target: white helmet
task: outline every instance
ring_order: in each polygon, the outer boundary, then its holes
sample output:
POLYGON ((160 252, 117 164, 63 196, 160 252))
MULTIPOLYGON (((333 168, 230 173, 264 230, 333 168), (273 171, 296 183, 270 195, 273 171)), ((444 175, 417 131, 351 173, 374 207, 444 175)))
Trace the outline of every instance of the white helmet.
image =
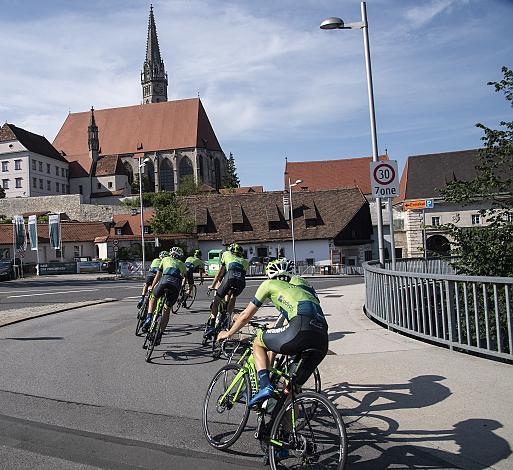
POLYGON ((265 270, 268 278, 273 279, 277 279, 289 281, 293 275, 294 267, 294 262, 285 258, 280 258, 269 262, 265 270))
POLYGON ((179 258, 178 259, 182 258, 184 254, 183 250, 179 247, 174 247, 169 251, 169 255, 175 258, 179 258))

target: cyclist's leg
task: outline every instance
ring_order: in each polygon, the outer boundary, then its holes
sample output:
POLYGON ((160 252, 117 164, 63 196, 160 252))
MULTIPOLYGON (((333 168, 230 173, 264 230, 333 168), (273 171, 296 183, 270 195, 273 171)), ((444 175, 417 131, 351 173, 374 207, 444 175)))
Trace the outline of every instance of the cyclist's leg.
POLYGON ((148 274, 143 285, 143 287, 140 299, 137 305, 139 309, 142 305, 144 301, 144 299, 148 291, 148 290, 152 283, 154 279, 154 275, 152 274, 148 274))
POLYGON ((170 308, 172 307, 177 300, 179 295, 179 288, 171 283, 166 286, 166 297, 165 304, 163 310, 163 315, 161 325, 161 332, 163 333, 168 325, 170 308))

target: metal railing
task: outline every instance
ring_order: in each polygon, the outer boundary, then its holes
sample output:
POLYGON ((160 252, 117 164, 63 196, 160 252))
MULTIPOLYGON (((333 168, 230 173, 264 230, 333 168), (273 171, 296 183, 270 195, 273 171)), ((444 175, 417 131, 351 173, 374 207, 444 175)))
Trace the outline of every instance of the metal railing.
MULTIPOLYGON (((411 272, 400 270, 393 271, 387 267, 380 269, 378 261, 364 262, 366 294, 365 313, 391 329, 455 349, 480 353, 484 355, 513 360, 512 300, 513 278, 466 276, 451 274, 411 272)), ((418 265, 408 260, 400 260, 406 262, 401 267, 417 269, 418 265)), ((435 270, 435 264, 431 264, 431 269, 435 270)), ((440 264, 440 270, 446 269, 440 264)))
MULTIPOLYGON (((407 258, 396 260, 396 271, 400 271, 416 273, 431 274, 456 274, 455 270, 450 263, 451 260, 456 258, 407 258)), ((385 268, 390 269, 392 264, 390 260, 386 260, 385 263, 385 268)))

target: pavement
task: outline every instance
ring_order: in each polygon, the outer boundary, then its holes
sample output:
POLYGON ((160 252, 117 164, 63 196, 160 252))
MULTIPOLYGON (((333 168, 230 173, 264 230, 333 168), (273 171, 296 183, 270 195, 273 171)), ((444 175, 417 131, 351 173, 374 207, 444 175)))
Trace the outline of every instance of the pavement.
MULTIPOLYGON (((451 463, 455 468, 472 469, 496 469, 511 470, 513 466, 511 447, 513 440, 513 369, 511 365, 456 352, 409 338, 388 330, 368 319, 362 312, 366 287, 362 284, 332 288, 323 291, 322 302, 330 327, 330 349, 333 354, 327 356, 321 365, 323 388, 342 411, 349 428, 350 445, 354 448, 362 445, 374 447, 374 457, 366 461, 366 468, 449 468, 442 462, 451 463), (440 466, 417 467, 419 457, 426 456, 440 460, 440 466), (368 432, 359 440, 360 431, 368 432)), ((348 468, 357 467, 359 462, 349 456, 348 468)))

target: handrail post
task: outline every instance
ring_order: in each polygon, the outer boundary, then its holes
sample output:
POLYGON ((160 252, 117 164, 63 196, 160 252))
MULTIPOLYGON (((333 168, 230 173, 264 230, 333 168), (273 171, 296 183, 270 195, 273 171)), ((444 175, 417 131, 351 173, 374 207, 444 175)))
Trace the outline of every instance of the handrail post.
POLYGON ((446 302, 446 307, 448 322, 449 346, 452 351, 454 345, 453 340, 455 336, 455 311, 453 302, 454 298, 454 288, 453 281, 445 280, 446 302))

